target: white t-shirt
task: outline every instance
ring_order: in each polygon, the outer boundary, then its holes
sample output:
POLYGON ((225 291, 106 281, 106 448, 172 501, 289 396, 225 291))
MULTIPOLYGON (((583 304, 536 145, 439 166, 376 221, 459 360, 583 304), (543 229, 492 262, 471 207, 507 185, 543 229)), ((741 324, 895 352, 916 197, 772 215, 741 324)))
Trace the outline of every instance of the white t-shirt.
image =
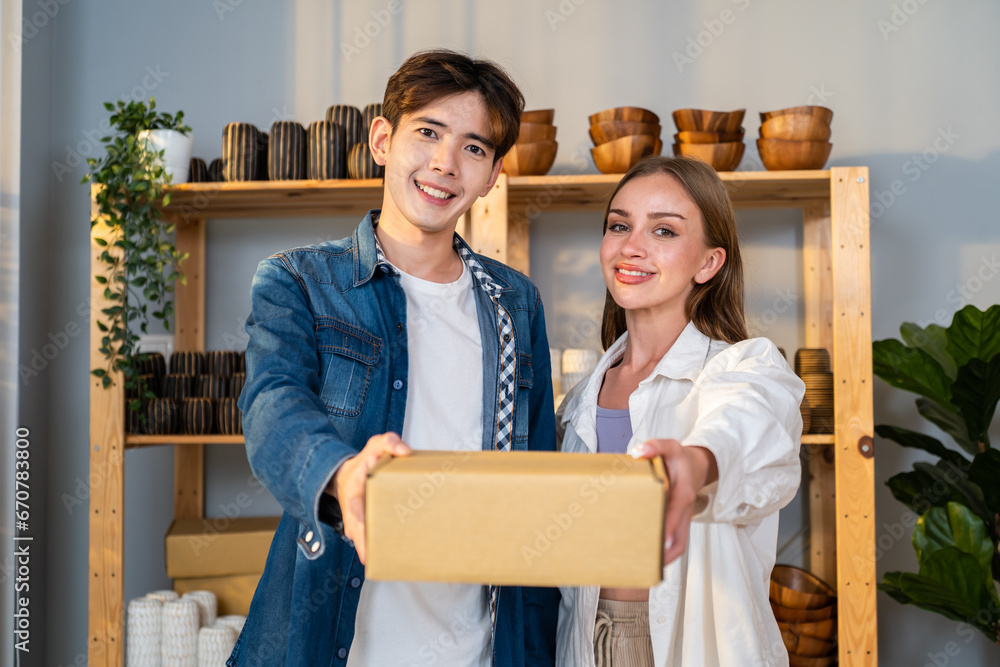
MULTIPOLYGON (((483 425, 483 372, 482 349, 472 276, 464 262, 462 276, 454 283, 432 283, 400 272, 407 305, 408 388, 402 439, 414 450, 482 450, 483 425)), ((355 634, 348 660, 348 667, 431 665, 463 665, 487 667, 490 663, 490 624, 487 588, 483 585, 366 581, 361 591, 356 620, 355 634)))

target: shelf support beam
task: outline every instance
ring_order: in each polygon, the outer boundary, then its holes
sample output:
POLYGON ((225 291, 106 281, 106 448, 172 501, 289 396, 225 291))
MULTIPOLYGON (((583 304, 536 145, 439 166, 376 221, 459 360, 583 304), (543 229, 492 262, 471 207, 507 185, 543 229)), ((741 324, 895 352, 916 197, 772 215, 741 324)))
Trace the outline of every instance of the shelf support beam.
MULTIPOLYGON (((176 283, 175 295, 175 350, 205 350, 205 265, 206 223, 204 219, 199 218, 176 222, 176 247, 179 252, 189 254, 180 267, 187 284, 176 283)), ((174 446, 174 519, 200 518, 204 516, 204 444, 174 446)))
POLYGON ((867 167, 843 167, 831 169, 831 251, 833 280, 837 287, 833 296, 833 342, 836 353, 833 359, 836 433, 835 440, 837 548, 842 557, 837 560, 840 664, 846 667, 877 664, 875 529, 871 318, 869 188, 867 167))

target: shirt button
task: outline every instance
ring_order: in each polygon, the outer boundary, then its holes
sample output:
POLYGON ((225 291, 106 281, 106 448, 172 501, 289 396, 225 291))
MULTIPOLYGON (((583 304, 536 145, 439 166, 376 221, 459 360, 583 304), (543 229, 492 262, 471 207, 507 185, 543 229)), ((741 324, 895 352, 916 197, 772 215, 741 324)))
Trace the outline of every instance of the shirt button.
POLYGON ((509 334, 504 334, 503 337, 504 342, 509 342, 510 338, 510 334, 508 333, 509 334))
POLYGON ((645 397, 643 396, 637 396, 635 400, 636 400, 637 403, 642 403, 645 401, 645 397))
POLYGON ((658 623, 662 624, 666 622, 666 617, 663 615, 661 615, 657 617, 657 623, 658 623))
POLYGON ((342 659, 346 657, 347 655, 347 650, 344 648, 340 648, 337 653, 338 657, 342 659))
POLYGON ((307 543, 308 542, 312 540, 314 535, 313 531, 310 530, 305 534, 304 539, 307 543))
POLYGON ((398 379, 394 381, 392 385, 395 390, 401 390, 403 386, 403 382, 398 379))
POLYGON ((397 323, 397 329, 400 331, 404 330, 403 329, 403 324, 401 323, 397 323))
POLYGON ((310 549, 312 553, 316 553, 319 549, 321 544, 317 541, 311 545, 310 549))
POLYGON ((358 588, 361 584, 361 579, 357 577, 353 577, 351 581, 351 586, 354 588, 358 588))

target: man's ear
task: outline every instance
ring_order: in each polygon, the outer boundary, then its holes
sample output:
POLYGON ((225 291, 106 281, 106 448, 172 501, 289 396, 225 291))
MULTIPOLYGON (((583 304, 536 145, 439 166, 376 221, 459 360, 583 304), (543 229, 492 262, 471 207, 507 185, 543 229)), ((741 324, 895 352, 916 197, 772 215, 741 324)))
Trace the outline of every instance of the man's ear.
POLYGON ((479 196, 484 198, 488 194, 495 184, 502 170, 503 164, 503 158, 499 158, 494 165, 489 182, 488 183, 481 192, 479 196))
POLYGON ((378 116, 372 122, 369 135, 369 145, 374 161, 381 166, 385 166, 388 149, 392 131, 391 123, 383 116, 378 116))
POLYGON ((707 282, 716 275, 725 263, 726 257, 726 250, 721 247, 717 247, 710 250, 703 265, 699 271, 695 274, 694 279, 696 283, 703 284, 707 282))

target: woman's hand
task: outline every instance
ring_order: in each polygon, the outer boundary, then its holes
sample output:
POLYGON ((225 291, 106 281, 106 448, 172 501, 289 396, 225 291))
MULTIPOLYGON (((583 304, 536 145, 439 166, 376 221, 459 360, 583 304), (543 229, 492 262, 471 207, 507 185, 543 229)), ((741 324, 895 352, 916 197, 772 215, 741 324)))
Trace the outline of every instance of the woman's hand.
POLYGON ((636 458, 650 459, 657 456, 662 457, 668 474, 669 484, 665 526, 664 565, 668 564, 684 553, 688 545, 689 529, 697 495, 702 488, 718 479, 718 470, 714 455, 707 448, 696 446, 684 446, 674 439, 651 439, 636 448, 632 454, 636 458))

